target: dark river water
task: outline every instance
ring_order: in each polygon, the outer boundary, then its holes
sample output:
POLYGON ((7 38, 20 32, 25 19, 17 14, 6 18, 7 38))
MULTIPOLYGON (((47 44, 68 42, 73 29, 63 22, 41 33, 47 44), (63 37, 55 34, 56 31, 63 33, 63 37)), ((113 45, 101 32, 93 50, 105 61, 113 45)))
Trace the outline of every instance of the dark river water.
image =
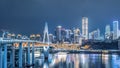
POLYGON ((50 54, 48 60, 44 60, 44 55, 41 54, 41 56, 36 55, 35 66, 35 68, 120 68, 120 55, 116 54, 73 54, 61 53, 57 53, 55 54, 50 54))

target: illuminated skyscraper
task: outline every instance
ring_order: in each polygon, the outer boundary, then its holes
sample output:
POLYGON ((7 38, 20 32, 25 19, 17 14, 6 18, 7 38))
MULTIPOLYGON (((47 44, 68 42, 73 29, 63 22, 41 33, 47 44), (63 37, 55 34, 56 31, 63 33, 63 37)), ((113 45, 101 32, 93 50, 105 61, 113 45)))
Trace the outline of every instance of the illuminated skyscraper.
POLYGON ((70 38, 71 40, 70 36, 71 30, 69 29, 64 30, 66 31, 66 32, 65 36, 66 34, 65 39, 66 42, 70 42, 70 38))
POLYGON ((79 43, 80 35, 80 29, 78 28, 76 29, 74 29, 74 43, 79 43))
POLYGON ((89 39, 88 38, 88 18, 87 17, 83 17, 82 20, 82 34, 85 40, 89 39))
POLYGON ((12 40, 13 38, 14 40, 16 36, 13 32, 11 35, 12 40))
POLYGON ((40 34, 36 34, 36 40, 39 41, 40 41, 41 37, 40 34))
POLYGON ((59 43, 61 43, 65 41, 66 32, 65 28, 64 28, 61 26, 57 26, 56 30, 55 31, 56 41, 59 43))
POLYGON ((89 33, 89 39, 96 40, 100 40, 100 30, 98 29, 96 30, 95 30, 89 33))
POLYGON ((110 27, 110 25, 106 25, 105 30, 105 39, 110 39, 111 32, 110 27))
POLYGON ((35 39, 35 34, 31 34, 30 36, 30 40, 35 40, 36 38, 35 39))
POLYGON ((62 30, 62 26, 57 26, 55 32, 56 40, 57 42, 61 42, 62 40, 62 32, 61 34, 62 30))
POLYGON ((113 40, 118 39, 119 35, 119 28, 118 21, 113 21, 113 40))
POLYGON ((66 39, 69 39, 70 37, 70 31, 72 30, 69 29, 64 30, 66 31, 66 39))
POLYGON ((52 43, 54 41, 54 37, 53 34, 49 34, 49 41, 52 43))

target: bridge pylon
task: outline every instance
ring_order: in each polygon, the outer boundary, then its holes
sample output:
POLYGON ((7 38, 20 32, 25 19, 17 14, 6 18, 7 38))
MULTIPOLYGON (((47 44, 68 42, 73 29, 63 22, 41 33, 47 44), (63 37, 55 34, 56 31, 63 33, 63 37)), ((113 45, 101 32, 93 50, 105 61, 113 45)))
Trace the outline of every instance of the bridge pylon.
POLYGON ((49 36, 48 29, 48 25, 46 21, 44 31, 43 43, 47 43, 49 46, 49 36))
POLYGON ((49 51, 49 42, 50 44, 49 39, 48 26, 47 21, 45 24, 44 32, 43 43, 48 44, 48 46, 44 46, 44 55, 45 59, 48 59, 49 51))

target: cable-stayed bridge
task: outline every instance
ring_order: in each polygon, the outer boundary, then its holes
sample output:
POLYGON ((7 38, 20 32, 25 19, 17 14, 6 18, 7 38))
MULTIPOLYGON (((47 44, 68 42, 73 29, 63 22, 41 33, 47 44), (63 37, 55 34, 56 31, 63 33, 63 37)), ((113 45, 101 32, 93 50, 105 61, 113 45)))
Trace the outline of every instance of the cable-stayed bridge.
MULTIPOLYGON (((8 55, 11 56, 10 57, 10 61, 9 64, 11 68, 14 68, 15 66, 15 48, 14 44, 17 43, 18 45, 17 49, 18 47, 18 54, 17 52, 18 56, 18 61, 19 59, 18 64, 18 68, 23 68, 24 63, 23 62, 23 54, 25 53, 24 48, 26 48, 27 48, 27 53, 26 60, 27 58, 26 63, 29 65, 31 65, 30 60, 31 62, 30 57, 30 55, 31 49, 32 48, 32 64, 36 63, 35 62, 34 58, 36 57, 34 57, 35 43, 38 43, 47 44, 47 46, 43 46, 45 45, 41 46, 43 47, 43 51, 46 59, 47 57, 48 59, 49 50, 49 46, 50 48, 49 44, 50 46, 49 41, 48 31, 48 27, 47 23, 45 24, 44 35, 43 42, 38 41, 34 40, 26 40, 14 39, 10 39, 0 38, 0 68, 8 68, 8 55), (27 46, 25 47, 23 45, 23 43, 27 43, 27 46), (10 54, 8 54, 8 51, 8 49, 12 50, 10 52, 10 54), (46 41, 47 39, 47 43, 46 41), (9 47, 10 45, 10 49, 9 47), (31 45, 32 43, 32 46, 31 45)), ((37 48, 39 47, 38 45, 37 48)))

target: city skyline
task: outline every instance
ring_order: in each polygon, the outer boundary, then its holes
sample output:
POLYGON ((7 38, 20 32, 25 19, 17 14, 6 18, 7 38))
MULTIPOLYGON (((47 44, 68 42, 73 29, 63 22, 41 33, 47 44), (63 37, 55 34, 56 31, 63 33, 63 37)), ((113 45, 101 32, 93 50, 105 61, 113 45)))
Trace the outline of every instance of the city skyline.
POLYGON ((46 39, 45 38, 46 36, 49 40, 50 37, 50 43, 53 43, 51 42, 56 43, 56 42, 59 43, 65 42, 74 43, 81 43, 81 40, 116 40, 120 38, 120 34, 118 33, 120 33, 119 26, 119 21, 113 21, 113 29, 112 31, 110 27, 111 27, 108 23, 106 26, 104 30, 105 30, 104 34, 102 34, 99 28, 96 29, 91 32, 88 32, 89 27, 88 24, 88 19, 87 17, 83 17, 82 20, 82 30, 81 32, 79 28, 67 29, 66 28, 59 25, 60 26, 55 26, 57 27, 53 30, 55 30, 53 34, 51 33, 49 33, 48 23, 46 22, 45 21, 45 26, 43 32, 43 34, 34 34, 34 33, 27 35, 17 34, 6 31, 3 30, 2 36, 0 37, 5 38, 11 39, 9 38, 16 39, 26 39, 37 40, 42 41, 43 38, 44 42, 43 40, 44 43, 46 39))
MULTIPOLYGON (((80 27, 67 27, 69 28, 65 27, 64 26, 66 25, 61 26, 63 25, 57 25, 51 30, 53 31, 50 31, 51 29, 50 28, 53 26, 49 26, 49 23, 46 21, 45 23, 44 21, 44 26, 43 24, 44 27, 46 22, 48 23, 49 29, 47 30, 49 30, 49 34, 51 34, 55 35, 55 28, 60 27, 64 28, 65 29, 72 29, 70 30, 76 29, 80 29, 80 31, 81 35, 83 30, 82 29, 83 25, 82 27, 82 19, 81 17, 81 21, 80 25, 81 23, 80 27)), ((4 30, 11 33, 11 34, 15 34, 13 33, 18 34, 27 35, 28 36, 32 34, 39 34, 43 35, 44 33, 44 29, 43 28, 45 27, 42 28, 40 29, 43 29, 41 32, 35 32, 37 33, 31 32, 33 33, 26 32, 28 33, 24 33, 20 32, 22 33, 18 32, 12 31, 9 29, 0 29, 1 34, 3 30, 4 32, 4 30)), ((110 26, 110 31, 113 31, 113 22, 114 22, 113 20, 111 25, 111 23, 105 25, 103 29, 104 30, 99 30, 102 32, 99 34, 105 35, 106 30, 106 26, 110 25, 108 26, 110 26)), ((87 24, 88 27, 87 26, 88 30, 88 35, 90 33, 90 29, 89 28, 91 28, 91 26, 89 26, 89 19, 88 21, 88 26, 87 24)), ((114 20, 118 22, 118 31, 120 27, 119 26, 119 21, 118 20, 114 20)), ((95 29, 91 30, 91 32, 95 30, 96 29, 102 29, 100 28, 95 27, 97 28, 95 28, 93 27, 95 29)), ((87 17, 86 17, 86 18, 90 19, 87 17)), ((84 18, 84 17, 83 16, 83 18, 84 18)))
POLYGON ((120 68, 120 0, 0 0, 0 68, 120 68))
POLYGON ((120 0, 112 1, 107 0, 103 1, 93 1, 81 0, 77 0, 73 2, 69 0, 63 1, 55 0, 57 1, 51 1, 47 0, 48 2, 40 0, 41 1, 33 0, 35 1, 29 0, 31 1, 26 1, 20 0, 22 1, 17 1, 13 0, 9 2, 0 0, 0 9, 1 7, 0 16, 0 29, 5 29, 10 31, 11 32, 26 34, 37 33, 43 33, 44 25, 45 22, 47 21, 49 25, 49 32, 53 33, 53 29, 56 28, 57 25, 60 25, 66 28, 71 28, 76 27, 81 29, 82 28, 81 23, 82 23, 81 20, 83 16, 88 17, 89 21, 89 32, 90 32, 98 28, 102 31, 101 32, 102 34, 105 30, 104 29, 107 24, 111 24, 110 25, 112 29, 112 22, 115 20, 120 20, 120 16, 119 11, 120 13, 119 7, 120 3, 119 5, 120 0))

